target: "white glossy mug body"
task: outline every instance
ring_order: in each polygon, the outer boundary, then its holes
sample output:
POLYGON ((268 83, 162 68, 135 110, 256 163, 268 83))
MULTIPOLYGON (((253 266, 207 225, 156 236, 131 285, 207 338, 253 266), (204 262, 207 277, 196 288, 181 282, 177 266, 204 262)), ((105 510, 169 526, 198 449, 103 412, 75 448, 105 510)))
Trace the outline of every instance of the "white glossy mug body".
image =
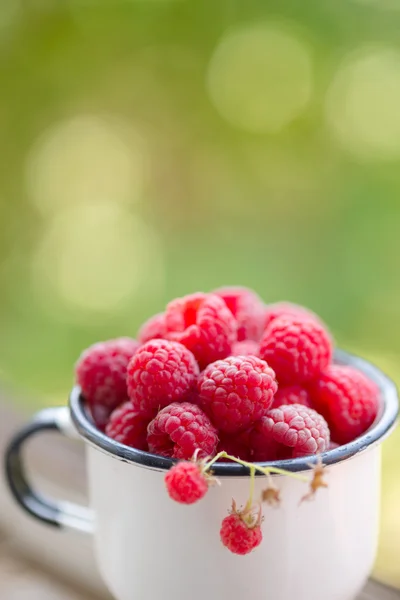
MULTIPOLYGON (((220 542, 219 529, 233 498, 240 504, 245 504, 249 491, 249 477, 246 469, 234 463, 215 464, 215 473, 223 484, 211 488, 203 500, 192 506, 179 505, 168 497, 164 484, 165 471, 173 464, 171 460, 128 448, 106 437, 94 427, 86 413, 78 387, 72 391, 69 408, 48 409, 39 413, 33 421, 10 442, 6 457, 6 467, 10 489, 22 507, 36 517, 54 526, 69 527, 92 533, 100 571, 107 586, 117 600, 340 600, 354 600, 372 569, 377 546, 380 487, 380 444, 394 426, 398 412, 397 392, 392 382, 376 368, 365 361, 339 351, 336 356, 337 362, 354 365, 376 382, 381 390, 382 407, 377 419, 368 432, 353 442, 322 455, 327 471, 328 489, 320 489, 314 501, 298 504, 308 489, 303 482, 287 477, 278 476, 273 480, 281 490, 282 504, 277 510, 264 505, 263 542, 255 551, 244 557, 231 554, 220 542), (21 458, 21 447, 29 437, 45 429, 56 429, 68 435, 79 435, 86 444, 90 509, 44 499, 31 488, 26 479, 21 458)), ((310 458, 273 463, 293 472, 310 472, 307 464, 310 458)), ((266 486, 265 477, 255 481, 259 493, 266 486)))

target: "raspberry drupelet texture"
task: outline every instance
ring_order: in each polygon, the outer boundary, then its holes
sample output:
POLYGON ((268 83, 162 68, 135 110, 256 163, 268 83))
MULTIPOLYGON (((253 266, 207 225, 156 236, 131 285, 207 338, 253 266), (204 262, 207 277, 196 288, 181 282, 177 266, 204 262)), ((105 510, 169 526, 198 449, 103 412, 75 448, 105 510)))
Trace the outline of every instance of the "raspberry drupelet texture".
POLYGON ((187 402, 173 403, 161 410, 148 426, 147 440, 150 452, 164 456, 188 460, 192 458, 197 450, 199 459, 214 455, 218 444, 218 432, 207 416, 199 407, 187 402))
POLYGON ((199 403, 220 431, 230 434, 243 431, 265 414, 272 404, 277 385, 274 372, 265 361, 253 356, 232 356, 211 364, 201 374, 198 381, 199 403))
POLYGON ((253 340, 242 340, 244 341, 239 341, 233 344, 232 349, 231 356, 247 356, 251 355, 254 356, 258 356, 259 352, 259 343, 253 340))
POLYGON ((150 414, 173 402, 184 401, 190 394, 195 385, 199 370, 197 363, 192 353, 180 343, 159 339, 149 341, 140 348, 129 363, 127 370, 127 384, 128 394, 135 409, 145 414, 150 414))
POLYGON ((246 511, 242 512, 236 510, 235 504, 233 503, 232 513, 223 519, 220 531, 220 537, 224 546, 230 550, 233 554, 244 555, 248 554, 262 543, 262 539, 261 520, 259 512, 258 518, 246 511))
POLYGON ((265 311, 264 305, 259 296, 252 290, 245 287, 236 286, 219 288, 213 292, 223 299, 237 321, 238 328, 237 333, 237 337, 238 341, 249 340, 259 341, 264 329, 265 311))
POLYGON ((302 306, 293 303, 287 302, 276 302, 278 303, 269 304, 264 307, 264 330, 269 326, 271 322, 277 318, 284 316, 294 317, 298 317, 302 318, 307 317, 314 319, 320 322, 319 317, 313 312, 309 310, 302 306))
POLYGON ((322 324, 314 319, 298 317, 280 317, 273 320, 266 330, 260 344, 260 357, 266 361, 275 372, 280 385, 300 384, 316 378, 330 363, 332 356, 332 342, 329 334, 322 324))
POLYGON ((233 344, 236 340, 237 324, 235 319, 223 300, 215 294, 196 293, 173 301, 167 306, 165 317, 167 338, 181 343, 193 353, 202 369, 211 362, 229 356, 233 344))
POLYGON ((147 427, 149 422, 148 418, 134 408, 131 402, 127 402, 114 410, 106 426, 106 434, 111 438, 125 445, 141 450, 148 451, 147 438, 147 427))
POLYGON ((96 343, 84 351, 79 358, 75 367, 76 382, 81 388, 83 396, 91 412, 95 424, 103 430, 112 411, 128 399, 126 383, 127 364, 137 351, 140 345, 136 340, 128 338, 119 338, 112 340, 96 343))
POLYGON ((312 407, 310 395, 307 389, 299 385, 291 385, 293 386, 279 387, 274 397, 272 408, 278 408, 279 406, 293 404, 300 404, 308 407, 312 407))
POLYGON ((159 313, 149 318, 139 329, 138 336, 138 340, 143 344, 148 341, 152 339, 161 338, 165 338, 166 329, 165 322, 165 317, 164 313, 159 313))
POLYGON ((255 460, 269 460, 272 452, 278 453, 276 458, 289 458, 321 453, 329 449, 330 435, 328 425, 324 418, 313 409, 297 404, 292 405, 284 405, 278 408, 272 409, 256 423, 250 436, 250 444, 253 450, 255 460))
POLYGON ((208 481, 202 470, 200 465, 194 462, 182 461, 171 468, 167 473, 165 477, 165 482, 168 493, 171 498, 177 502, 185 504, 192 504, 204 497, 208 489, 208 481))
POLYGON ((311 396, 315 407, 326 419, 331 430, 331 437, 337 444, 343 444, 351 441, 363 433, 371 426, 377 415, 379 404, 379 391, 375 384, 362 373, 349 366, 330 365, 310 388, 311 396))

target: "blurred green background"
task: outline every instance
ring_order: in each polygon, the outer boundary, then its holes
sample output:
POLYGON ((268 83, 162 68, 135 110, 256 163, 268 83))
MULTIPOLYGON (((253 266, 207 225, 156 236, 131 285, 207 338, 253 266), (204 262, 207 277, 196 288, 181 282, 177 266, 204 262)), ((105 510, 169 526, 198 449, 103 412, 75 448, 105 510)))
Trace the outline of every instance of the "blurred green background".
MULTIPOLYGON (((3 383, 24 398, 26 411, 65 401, 72 381, 73 364, 82 349, 96 340, 135 333, 141 322, 175 296, 228 284, 253 286, 267 302, 285 299, 309 306, 327 321, 340 345, 372 359, 398 382, 400 314, 400 5, 397 0, 246 0, 208 0, 196 3, 188 0, 0 0, 0 336, 0 375, 3 383)), ((400 551, 400 483, 397 473, 400 456, 400 434, 386 442, 381 546, 377 575, 400 586, 398 555, 400 551)))

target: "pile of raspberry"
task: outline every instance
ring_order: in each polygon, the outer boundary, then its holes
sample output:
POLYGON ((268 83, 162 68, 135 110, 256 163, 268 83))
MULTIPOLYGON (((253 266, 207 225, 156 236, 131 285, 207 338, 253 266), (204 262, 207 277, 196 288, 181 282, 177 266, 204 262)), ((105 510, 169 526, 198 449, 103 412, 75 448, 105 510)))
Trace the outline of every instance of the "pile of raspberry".
POLYGON ((324 323, 312 312, 300 306, 284 302, 266 305, 254 291, 241 287, 220 288, 210 293, 197 293, 173 300, 164 311, 150 318, 140 329, 136 339, 121 338, 95 344, 83 352, 76 365, 76 379, 94 422, 99 429, 114 440, 131 447, 163 456, 187 460, 215 456, 220 450, 246 461, 271 461, 318 454, 355 439, 371 426, 378 412, 379 394, 375 384, 354 368, 332 364, 333 341, 324 323))

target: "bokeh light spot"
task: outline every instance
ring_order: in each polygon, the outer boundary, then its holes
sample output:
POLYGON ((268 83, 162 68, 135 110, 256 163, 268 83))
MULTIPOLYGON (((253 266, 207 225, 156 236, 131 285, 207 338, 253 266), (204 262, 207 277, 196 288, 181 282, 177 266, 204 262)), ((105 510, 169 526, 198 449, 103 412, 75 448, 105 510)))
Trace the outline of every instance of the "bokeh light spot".
POLYGON ((32 282, 37 297, 44 306, 53 310, 55 302, 67 309, 69 308, 82 313, 117 311, 125 308, 137 296, 144 298, 150 294, 159 294, 162 289, 164 272, 162 254, 158 241, 152 230, 138 218, 133 216, 125 209, 116 205, 92 205, 72 207, 59 214, 50 224, 32 260, 32 282))
POLYGON ((360 160, 387 160, 400 158, 400 52, 391 48, 376 48, 366 47, 347 57, 339 68, 328 92, 326 106, 328 123, 336 139, 344 149, 360 160))
POLYGON ((146 156, 140 136, 133 131, 130 124, 112 117, 101 117, 89 115, 76 117, 52 125, 34 144, 27 158, 26 171, 26 183, 29 197, 42 214, 52 214, 68 205, 96 202, 123 203, 136 200, 141 195, 146 175, 146 156))
POLYGON ((1 0, 0 5, 0 34, 1 38, 6 37, 9 33, 11 28, 22 18, 23 12, 21 4, 21 0, 1 0))
POLYGON ((234 126, 250 132, 259 133, 271 133, 278 132, 302 113, 309 103, 312 94, 313 82, 312 63, 308 44, 293 32, 279 24, 257 24, 228 33, 223 37, 212 56, 207 75, 207 86, 212 101, 221 115, 234 126))
POLYGON ((385 10, 389 10, 400 11, 400 3, 396 0, 353 0, 357 3, 379 9, 385 10))

